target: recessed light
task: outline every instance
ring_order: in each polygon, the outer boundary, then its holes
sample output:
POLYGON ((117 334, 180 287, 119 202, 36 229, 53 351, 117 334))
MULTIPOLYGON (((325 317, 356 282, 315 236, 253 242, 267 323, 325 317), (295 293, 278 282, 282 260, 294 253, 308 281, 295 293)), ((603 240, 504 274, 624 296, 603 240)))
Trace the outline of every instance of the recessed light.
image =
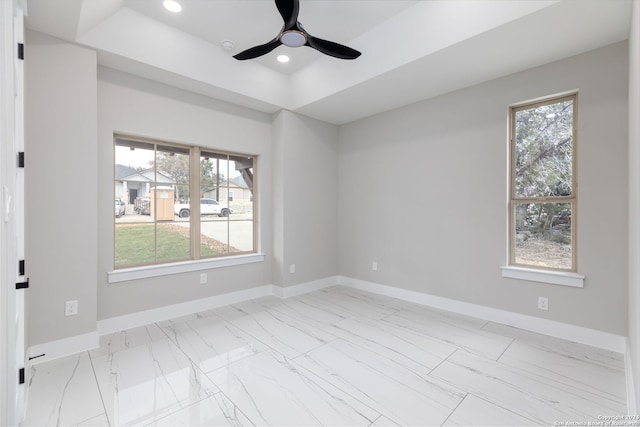
POLYGON ((278 55, 277 58, 278 61, 282 63, 286 63, 289 62, 290 59, 289 56, 285 55, 278 55))
POLYGON ((172 12, 177 13, 181 11, 182 10, 182 6, 175 0, 165 0, 163 3, 164 7, 168 10, 172 12))

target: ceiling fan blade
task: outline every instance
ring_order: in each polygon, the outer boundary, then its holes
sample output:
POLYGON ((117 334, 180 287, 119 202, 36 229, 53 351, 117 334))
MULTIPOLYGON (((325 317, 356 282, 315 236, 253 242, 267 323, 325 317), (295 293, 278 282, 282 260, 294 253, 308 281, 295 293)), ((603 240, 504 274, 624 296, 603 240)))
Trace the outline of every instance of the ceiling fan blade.
POLYGON ((361 54, 359 51, 337 43, 321 39, 308 35, 307 36, 307 45, 327 55, 342 59, 357 59, 361 54))
POLYGON ((280 38, 276 38, 271 41, 265 44, 253 47, 248 49, 233 56, 236 60, 243 60, 252 59, 266 54, 270 52, 280 45, 282 44, 279 39, 280 38))
POLYGON ((276 5, 279 12, 283 19, 285 24, 284 29, 286 30, 294 27, 297 22, 299 11, 299 0, 275 0, 276 5))

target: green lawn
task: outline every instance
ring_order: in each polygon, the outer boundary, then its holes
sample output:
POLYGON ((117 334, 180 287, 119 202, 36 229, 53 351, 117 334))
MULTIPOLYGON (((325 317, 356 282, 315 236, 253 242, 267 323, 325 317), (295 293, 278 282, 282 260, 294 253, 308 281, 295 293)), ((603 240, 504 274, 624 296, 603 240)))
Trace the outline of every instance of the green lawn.
MULTIPOLYGON (((124 224, 116 225, 115 242, 115 267, 123 267, 166 261, 190 260, 190 242, 187 236, 188 229, 181 230, 170 224, 158 224, 156 229, 155 224, 124 224)), ((205 246, 201 246, 201 256, 216 256, 217 252, 205 246)))

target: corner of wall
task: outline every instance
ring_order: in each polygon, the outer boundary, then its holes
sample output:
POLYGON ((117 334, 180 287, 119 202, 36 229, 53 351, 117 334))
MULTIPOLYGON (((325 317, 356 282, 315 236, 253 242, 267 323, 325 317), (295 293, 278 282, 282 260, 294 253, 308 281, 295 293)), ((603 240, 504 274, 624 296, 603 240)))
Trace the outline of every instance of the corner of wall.
POLYGON ((632 0, 631 26, 629 40, 629 165, 629 247, 628 254, 629 258, 628 291, 628 331, 626 360, 629 400, 628 409, 630 414, 637 414, 640 408, 640 264, 640 124, 637 119, 640 114, 640 0, 632 0))
POLYGON ((337 220, 336 216, 338 187, 337 174, 338 167, 337 163, 338 131, 337 126, 288 111, 283 110, 274 116, 272 133, 273 149, 274 256, 273 283, 279 286, 294 286, 337 274, 337 220))
POLYGON ((272 116, 272 132, 271 136, 272 146, 272 170, 273 190, 272 194, 273 216, 273 248, 271 248, 273 253, 272 276, 272 283, 279 286, 283 285, 284 263, 284 181, 283 137, 284 117, 286 111, 282 110, 272 116))

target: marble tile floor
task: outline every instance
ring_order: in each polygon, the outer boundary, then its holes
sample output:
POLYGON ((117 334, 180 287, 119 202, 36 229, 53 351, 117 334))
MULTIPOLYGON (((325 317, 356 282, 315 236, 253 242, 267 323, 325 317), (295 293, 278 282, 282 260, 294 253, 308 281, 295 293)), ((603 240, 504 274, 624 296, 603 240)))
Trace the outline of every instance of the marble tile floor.
POLYGON ((386 426, 551 425, 562 422, 598 422, 598 416, 626 415, 624 363, 621 354, 347 288, 333 287, 289 299, 266 297, 121 332, 102 337, 99 349, 32 366, 27 411, 23 426, 246 426, 386 426))

